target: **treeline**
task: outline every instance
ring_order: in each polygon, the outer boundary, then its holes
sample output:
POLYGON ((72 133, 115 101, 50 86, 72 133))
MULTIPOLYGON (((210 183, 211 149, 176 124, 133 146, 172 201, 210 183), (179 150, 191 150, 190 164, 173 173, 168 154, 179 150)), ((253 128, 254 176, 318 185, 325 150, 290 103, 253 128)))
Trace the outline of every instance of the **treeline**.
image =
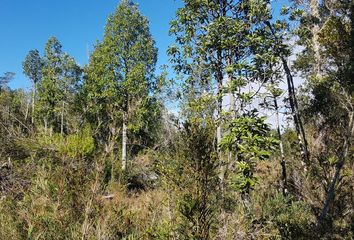
POLYGON ((15 73, 5 73, 0 79, 0 239, 312 239, 352 239, 354 235, 354 174, 353 150, 354 120, 354 2, 350 0, 332 1, 293 1, 277 12, 269 0, 185 0, 170 25, 170 33, 176 40, 167 50, 176 78, 169 79, 166 66, 156 75, 157 48, 149 29, 149 20, 139 12, 137 5, 128 0, 122 0, 113 14, 107 19, 103 39, 95 45, 87 65, 79 66, 55 37, 48 39, 43 51, 31 50, 23 61, 23 71, 32 84, 32 90, 10 89, 8 83, 15 73), (179 115, 172 114, 171 101, 179 102, 179 115), (296 88, 295 77, 300 77, 304 84, 296 88))

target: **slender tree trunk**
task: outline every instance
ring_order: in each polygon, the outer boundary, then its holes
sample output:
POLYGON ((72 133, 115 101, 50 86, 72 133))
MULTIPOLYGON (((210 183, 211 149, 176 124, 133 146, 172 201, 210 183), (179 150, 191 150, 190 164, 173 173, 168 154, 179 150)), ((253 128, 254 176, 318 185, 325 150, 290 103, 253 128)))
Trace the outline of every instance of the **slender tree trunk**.
MULTIPOLYGON (((231 119, 234 120, 236 119, 236 104, 234 94, 234 89, 231 88, 229 91, 229 97, 230 105, 229 110, 231 114, 231 119)), ((234 156, 232 151, 229 151, 228 158, 228 160, 224 174, 225 175, 227 175, 227 172, 230 164, 233 160, 234 156)), ((232 87, 232 80, 233 82, 232 75, 230 74, 228 74, 227 79, 228 77, 227 81, 230 87, 231 85, 232 87)), ((228 61, 228 65, 230 65, 232 64, 232 60, 230 56, 231 54, 230 52, 229 54, 228 61)))
POLYGON ((61 117, 61 121, 60 130, 62 136, 64 133, 64 113, 65 103, 66 102, 62 101, 61 117))
POLYGON ((309 158, 308 145, 303 125, 299 111, 296 95, 295 90, 294 83, 292 75, 285 58, 281 57, 282 59, 283 67, 285 71, 287 79, 289 98, 289 100, 294 120, 295 126, 298 136, 300 148, 304 166, 309 163, 309 158))
MULTIPOLYGON (((224 162, 222 158, 222 152, 220 146, 221 141, 222 137, 222 115, 223 93, 222 95, 223 87, 223 83, 222 60, 222 52, 220 48, 217 53, 218 64, 218 68, 216 72, 217 88, 217 122, 218 120, 217 127, 216 137, 217 139, 217 150, 218 158, 220 165, 219 180, 220 178, 220 186, 219 184, 222 200, 224 200, 225 196, 225 174, 227 167, 227 163, 224 162)), ((227 230, 226 219, 226 213, 224 209, 222 209, 221 214, 221 218, 222 226, 219 230, 219 234, 223 239, 226 235, 227 230)), ((232 156, 228 156, 229 159, 232 156)))
POLYGON ((318 219, 317 226, 319 227, 322 225, 323 221, 327 214, 331 203, 333 202, 335 195, 335 188, 339 178, 340 178, 340 174, 346 160, 348 156, 349 150, 351 146, 350 141, 351 143, 351 139, 354 134, 354 127, 353 122, 354 114, 352 111, 349 116, 349 122, 346 133, 344 137, 343 148, 342 153, 339 160, 336 164, 336 170, 329 187, 324 205, 320 215, 318 219))
POLYGON ((127 140, 128 142, 127 135, 127 113, 128 112, 124 111, 123 116, 122 137, 122 170, 125 171, 126 171, 127 167, 127 140))
MULTIPOLYGON (((309 162, 309 158, 308 145, 306 137, 298 106, 295 90, 293 78, 291 71, 288 65, 287 60, 279 51, 276 51, 277 56, 280 58, 285 72, 287 81, 288 89, 289 101, 294 121, 295 128, 297 133, 300 147, 301 151, 302 160, 302 164, 305 168, 306 171, 306 166, 309 162)), ((279 41, 279 43, 283 41, 277 37, 273 28, 269 21, 267 21, 263 22, 267 25, 275 39, 279 41)))
MULTIPOLYGON (((234 119, 235 119, 237 114, 236 113, 236 100, 234 96, 234 89, 230 89, 229 92, 230 107, 229 109, 231 113, 231 118, 234 119)), ((232 86, 233 82, 233 78, 232 74, 228 74, 228 78, 227 80, 229 85, 232 86)), ((233 63, 232 57, 232 53, 230 51, 227 62, 228 60, 228 65, 232 65, 233 63)), ((240 70, 239 72, 239 76, 241 76, 240 70)), ((235 60, 238 61, 238 60, 239 59, 235 60)))
POLYGON ((281 161, 282 177, 282 192, 284 196, 286 195, 288 191, 287 186, 287 177, 286 164, 283 146, 283 144, 280 126, 280 122, 279 109, 277 99, 274 95, 274 103, 276 114, 276 120, 277 128, 278 138, 280 142, 279 144, 281 157, 281 161))
POLYGON ((219 157, 221 157, 221 151, 219 145, 221 141, 222 136, 221 129, 222 115, 222 101, 223 103, 222 90, 223 85, 222 82, 222 73, 218 73, 217 86, 217 117, 218 121, 217 132, 216 136, 217 138, 218 149, 219 157))
MULTIPOLYGON (((221 143, 222 133, 221 127, 222 119, 222 107, 223 99, 222 95, 223 81, 222 64, 222 52, 220 48, 217 52, 217 60, 218 58, 216 73, 215 72, 215 76, 217 83, 217 122, 218 120, 216 133, 217 145, 217 150, 220 163, 221 161, 221 150, 219 144, 221 143)), ((221 180, 224 176, 220 176, 221 180)), ((221 164, 221 168, 222 166, 224 164, 221 164)))
MULTIPOLYGON (((344 135, 343 148, 342 153, 339 160, 336 164, 336 170, 329 187, 323 208, 320 215, 318 219, 317 226, 320 228, 328 212, 329 208, 335 197, 335 188, 340 177, 341 171, 344 165, 346 160, 348 157, 349 151, 352 147, 352 139, 354 135, 354 113, 351 105, 351 110, 349 113, 349 121, 347 127, 346 133, 344 135)), ((352 2, 350 6, 350 14, 349 16, 351 24, 351 41, 350 46, 348 50, 350 55, 350 61, 346 64, 352 65, 352 68, 349 68, 349 72, 347 72, 348 82, 353 79, 354 73, 353 62, 354 64, 354 2, 352 2)), ((352 98, 348 98, 348 102, 352 102, 352 98)))
MULTIPOLYGON (((231 119, 234 120, 235 118, 235 107, 234 102, 235 100, 234 97, 232 88, 229 92, 229 96, 230 106, 229 110, 231 113, 231 119)), ((229 165, 232 161, 233 157, 233 152, 229 150, 228 159, 227 165, 225 170, 224 175, 226 175, 229 167, 229 165)), ((230 84, 232 80, 230 76, 228 77, 228 81, 230 84)))
MULTIPOLYGON (((223 79, 223 75, 221 70, 219 70, 216 77, 217 79, 217 122, 218 120, 216 132, 217 146, 217 152, 220 164, 220 175, 219 175, 221 187, 222 191, 223 191, 224 180, 225 166, 224 162, 222 160, 222 154, 220 146, 221 141, 222 137, 222 128, 221 130, 222 122, 222 107, 223 99, 222 94, 223 82, 222 84, 223 79)), ((221 52, 220 54, 220 65, 221 63, 221 52)))
POLYGON ((114 180, 115 178, 115 166, 116 166, 114 154, 114 149, 116 145, 117 137, 117 132, 115 119, 115 118, 114 114, 111 118, 112 121, 108 124, 109 133, 108 138, 108 139, 105 143, 105 152, 106 156, 110 159, 111 163, 111 179, 114 180))
POLYGON ((34 119, 35 103, 36 91, 37 85, 36 87, 37 83, 35 81, 33 86, 32 101, 32 110, 31 119, 31 123, 34 124, 34 119))
POLYGON ((25 122, 26 122, 28 117, 30 105, 30 101, 27 101, 25 115, 25 122))
POLYGON ((48 126, 48 122, 47 118, 44 118, 43 122, 44 120, 44 127, 45 129, 44 128, 45 132, 45 136, 47 136, 48 126))

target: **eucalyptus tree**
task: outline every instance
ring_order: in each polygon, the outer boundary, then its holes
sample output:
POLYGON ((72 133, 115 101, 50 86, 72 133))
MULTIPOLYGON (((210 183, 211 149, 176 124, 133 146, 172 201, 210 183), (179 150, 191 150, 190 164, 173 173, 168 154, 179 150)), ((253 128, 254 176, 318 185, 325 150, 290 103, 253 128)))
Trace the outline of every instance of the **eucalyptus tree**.
MULTIPOLYGON (((316 1, 310 1, 310 11, 305 12, 300 16, 301 23, 297 31, 299 38, 299 44, 304 47, 302 52, 306 57, 299 55, 295 65, 307 80, 307 87, 311 95, 308 110, 308 117, 313 123, 324 146, 325 150, 316 155, 323 169, 328 169, 328 162, 333 162, 335 168, 331 176, 325 176, 326 182, 324 186, 326 194, 322 209, 318 214, 318 226, 322 226, 326 219, 344 218, 344 214, 339 208, 334 211, 331 207, 333 202, 344 202, 341 198, 348 196, 348 192, 340 193, 339 188, 343 186, 345 175, 343 171, 348 163, 350 169, 353 163, 350 149, 353 145, 354 129, 354 104, 353 95, 354 87, 353 83, 354 69, 354 1, 326 1, 320 4, 316 1)), ((349 207, 344 205, 342 209, 346 209, 349 207)))
POLYGON ((44 64, 42 72, 42 79, 38 87, 38 110, 39 114, 43 119, 46 132, 49 126, 51 129, 53 126, 55 131, 64 134, 64 121, 68 114, 66 112, 67 105, 69 104, 68 99, 71 98, 75 91, 76 86, 80 79, 81 74, 81 70, 72 57, 62 51, 62 46, 58 40, 54 37, 51 37, 45 45, 44 64))
POLYGON ((7 88, 8 86, 7 84, 14 78, 15 74, 16 73, 11 72, 7 72, 5 73, 4 74, 4 75, 0 77, 0 91, 1 91, 7 88))
POLYGON ((83 105, 83 110, 87 121, 94 126, 94 134, 97 142, 101 145, 106 144, 105 149, 106 152, 112 152, 115 142, 118 141, 117 128, 118 130, 121 118, 117 103, 120 95, 114 76, 114 72, 112 66, 109 64, 112 57, 108 48, 101 43, 96 45, 94 50, 90 57, 89 64, 84 69, 84 79, 82 89, 80 95, 81 105, 83 105))
POLYGON ((58 104, 60 100, 62 93, 59 87, 59 80, 62 70, 60 64, 60 58, 62 54, 62 46, 56 38, 52 37, 47 41, 45 48, 44 59, 45 63, 42 72, 43 76, 41 81, 38 87, 38 109, 39 117, 43 119, 46 134, 48 129, 56 126, 56 119, 58 108, 58 104))
MULTIPOLYGON (((226 51, 222 46, 221 39, 221 30, 223 26, 221 22, 226 16, 227 1, 187 1, 184 1, 184 7, 178 10, 176 14, 176 19, 171 24, 170 33, 175 35, 177 45, 170 46, 169 53, 172 57, 173 62, 176 64, 175 69, 179 72, 192 76, 188 81, 198 81, 198 79, 193 78, 193 72, 197 71, 192 66, 200 66, 204 68, 204 78, 199 78, 199 81, 203 81, 205 85, 209 85, 212 80, 211 92, 217 88, 217 117, 221 122, 222 104, 222 92, 225 64, 226 60, 224 56, 226 51), (216 88, 212 85, 216 84, 216 88)), ((221 138, 221 124, 218 124, 217 133, 217 141, 220 142, 221 138)))
POLYGON ((31 120, 32 124, 34 123, 35 111, 35 104, 37 88, 37 85, 42 78, 42 71, 44 63, 43 60, 40 55, 38 50, 30 50, 25 59, 23 62, 23 71, 25 75, 31 79, 32 83, 32 109, 31 120))
POLYGON ((60 133, 64 135, 64 131, 69 132, 70 128, 70 123, 74 124, 72 116, 74 112, 74 105, 76 101, 76 96, 78 92, 79 82, 81 80, 82 70, 80 66, 76 63, 75 59, 66 53, 64 53, 61 58, 62 72, 61 80, 59 86, 62 93, 61 101, 60 118, 60 133))
POLYGON ((114 13, 108 18, 102 43, 98 44, 91 57, 90 62, 86 69, 86 75, 84 85, 84 91, 89 98, 88 104, 92 106, 95 102, 99 103, 93 109, 87 108, 87 111, 96 116, 96 121, 100 124, 106 124, 108 129, 109 147, 109 153, 115 148, 115 142, 118 138, 119 131, 121 132, 122 146, 121 148, 122 152, 121 158, 123 171, 127 168, 127 149, 129 130, 133 132, 145 126, 142 122, 142 117, 148 117, 152 99, 152 94, 156 85, 154 74, 155 67, 157 59, 157 50, 155 46, 155 42, 150 33, 148 20, 141 14, 135 4, 127 0, 122 0, 114 13), (98 112, 104 111, 107 114, 103 116, 99 116, 98 112), (105 117, 107 122, 103 123, 101 118, 105 117))
POLYGON ((7 131, 8 127, 6 121, 8 121, 11 109, 11 92, 8 86, 8 83, 12 80, 15 75, 15 73, 11 72, 5 72, 3 76, 0 76, 0 94, 1 106, 0 110, 1 124, 1 130, 2 134, 6 133, 11 134, 11 131, 7 131), (7 130, 6 132, 4 131, 7 130))
MULTIPOLYGON (((184 82, 185 87, 183 91, 187 100, 195 111, 204 107, 209 110, 213 107, 214 113, 212 117, 216 126, 215 138, 218 146, 218 155, 221 196, 224 201, 238 189, 245 203, 250 203, 249 193, 256 185, 255 167, 259 160, 266 159, 276 145, 276 141, 268 136, 270 127, 265 124, 265 119, 258 116, 254 103, 257 96, 257 89, 270 79, 271 71, 266 70, 273 57, 277 58, 269 47, 274 45, 274 37, 266 33, 264 22, 272 20, 271 10, 268 1, 205 0, 197 1, 185 0, 182 8, 178 10, 176 20, 172 22, 170 31, 176 38, 176 44, 171 46, 168 51, 176 70, 179 74, 187 76, 184 82), (227 102, 231 105, 229 114, 225 111, 227 102), (230 96, 229 101, 223 101, 227 92, 230 96), (198 102, 197 98, 203 105, 193 103, 198 102)), ((227 214, 222 207, 221 217, 223 225, 219 230, 219 238, 225 238, 228 230, 226 224, 227 214)))
POLYGON ((30 129, 26 122, 26 106, 25 102, 27 101, 26 94, 23 89, 19 89, 13 90, 9 88, 8 84, 14 77, 16 73, 10 72, 5 72, 4 75, 0 76, 0 123, 1 147, 5 149, 0 152, 10 152, 15 153, 12 148, 11 144, 9 145, 13 140, 13 137, 19 137, 26 136, 23 134, 29 133, 30 129))

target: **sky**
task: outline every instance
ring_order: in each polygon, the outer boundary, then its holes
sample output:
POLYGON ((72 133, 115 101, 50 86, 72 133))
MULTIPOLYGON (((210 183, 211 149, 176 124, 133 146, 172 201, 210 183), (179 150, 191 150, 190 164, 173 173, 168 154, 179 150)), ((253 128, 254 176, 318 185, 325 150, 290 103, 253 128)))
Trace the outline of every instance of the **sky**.
MULTIPOLYGON (((31 83, 22 72, 22 62, 30 49, 37 49, 43 54, 45 44, 49 37, 56 36, 63 46, 63 50, 75 58, 78 63, 83 67, 88 61, 88 52, 92 51, 94 45, 97 41, 102 39, 106 20, 109 15, 114 12, 120 0, 4 0, 0 0, 0 75, 6 72, 16 72, 15 78, 11 81, 9 85, 12 89, 21 88, 30 89, 31 83)), ((134 0, 139 6, 139 10, 150 20, 150 30, 156 42, 159 53, 157 67, 168 62, 166 51, 169 45, 173 44, 173 37, 168 37, 169 23, 173 18, 177 9, 182 6, 181 0, 134 0)))

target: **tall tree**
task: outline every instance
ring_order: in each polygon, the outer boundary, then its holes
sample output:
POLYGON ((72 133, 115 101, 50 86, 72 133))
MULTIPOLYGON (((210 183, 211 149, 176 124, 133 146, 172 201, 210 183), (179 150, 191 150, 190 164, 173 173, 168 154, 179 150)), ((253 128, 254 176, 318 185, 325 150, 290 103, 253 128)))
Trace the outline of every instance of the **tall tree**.
MULTIPOLYGON (((219 122, 216 132, 216 139, 219 144, 222 136, 221 129, 221 123, 222 105, 223 99, 222 95, 225 64, 226 49, 222 45, 221 36, 222 28, 224 28, 223 23, 226 19, 226 14, 228 6, 226 1, 198 1, 198 2, 186 0, 183 7, 177 11, 176 18, 171 24, 170 33, 175 35, 177 44, 170 47, 169 52, 176 67, 177 71, 192 76, 186 81, 202 81, 195 84, 210 85, 209 91, 216 90, 217 108, 217 118, 219 122), (204 71, 204 77, 195 78, 194 73, 203 67, 202 74, 204 71), (193 66, 199 66, 198 70, 193 66)), ((219 148, 219 160, 221 157, 221 153, 219 148)))
MULTIPOLYGON (((233 112, 240 112, 244 106, 245 102, 249 102, 250 93, 243 93, 241 89, 254 80, 252 72, 252 44, 259 40, 256 29, 262 15, 268 16, 266 1, 262 2, 258 5, 251 1, 238 1, 216 0, 197 1, 185 0, 184 7, 178 10, 176 20, 172 21, 170 32, 175 35, 177 44, 170 47, 169 52, 178 72, 188 75, 187 82, 189 82, 207 86, 204 91, 214 94, 217 103, 216 112, 217 123, 216 138, 219 145, 221 143, 222 135, 222 124, 224 119, 223 112, 223 97, 225 91, 238 95, 231 102, 233 112), (228 79, 229 86, 226 88, 225 79, 228 79), (239 103, 238 109, 236 109, 236 99, 239 103)), ((225 170, 227 163, 225 162, 221 165, 220 174, 220 178, 223 179, 225 170)), ((219 150, 219 159, 222 163, 222 155, 220 147, 219 150)))
POLYGON ((15 73, 11 72, 7 72, 2 76, 0 78, 0 91, 5 89, 9 86, 6 85, 12 80, 15 75, 15 73))
POLYGON ((295 128, 297 133, 302 157, 302 163, 304 166, 309 163, 309 156, 308 145, 303 122, 299 108, 298 102, 295 89, 293 72, 290 69, 288 62, 288 58, 291 53, 288 46, 285 42, 283 35, 287 27, 283 27, 288 25, 282 21, 277 21, 273 24, 268 20, 264 20, 264 23, 268 31, 269 36, 267 37, 273 38, 273 47, 274 54, 278 59, 283 68, 287 82, 288 98, 292 116, 294 121, 295 128))
POLYGON ((39 114, 43 119, 46 134, 49 127, 50 128, 56 128, 57 124, 56 118, 57 114, 57 106, 60 101, 61 93, 59 86, 60 76, 62 72, 60 60, 62 53, 62 46, 58 40, 54 37, 51 37, 47 42, 45 47, 45 51, 44 58, 45 64, 43 68, 43 78, 38 87, 38 94, 39 114))
MULTIPOLYGON (((105 30, 104 39, 102 43, 97 46, 95 51, 92 55, 92 66, 88 65, 85 87, 88 89, 99 88, 100 90, 97 97, 109 105, 106 105, 114 110, 108 114, 112 124, 109 128, 110 135, 113 140, 117 139, 118 128, 117 124, 120 116, 121 122, 122 154, 122 169, 126 171, 128 154, 127 149, 129 130, 134 128, 133 116, 140 116, 136 114, 143 111, 150 104, 146 104, 151 100, 150 95, 155 87, 155 82, 154 73, 157 57, 157 51, 148 26, 148 21, 139 11, 135 4, 127 0, 122 0, 114 13, 109 18, 105 30), (94 86, 88 86, 89 82, 94 86), (99 66, 97 69, 93 65, 99 66), (102 75, 98 75, 99 71, 102 75)), ((91 99, 96 101, 99 99, 91 99)))
POLYGON ((339 213, 342 211, 337 211, 337 216, 331 207, 333 202, 336 202, 336 195, 340 195, 338 189, 343 178, 341 174, 347 162, 350 166, 352 163, 350 153, 353 144, 354 128, 354 110, 353 93, 354 89, 353 80, 354 73, 353 69, 354 51, 354 5, 353 1, 326 1, 319 3, 314 0, 310 2, 310 10, 301 15, 301 23, 298 29, 299 41, 298 43, 304 47, 302 54, 297 57, 296 66, 307 80, 307 87, 311 95, 307 115, 322 138, 325 146, 325 151, 316 156, 322 166, 331 159, 335 158, 335 168, 332 176, 327 178, 326 184, 324 185, 326 194, 322 209, 318 214, 318 226, 322 226, 326 220, 332 220, 338 217, 344 217, 339 213), (325 159, 324 164, 321 160, 321 157, 325 159))
POLYGON ((332 123, 338 126, 342 136, 342 143, 341 150, 338 154, 338 160, 335 166, 335 171, 328 188, 327 193, 321 213, 318 220, 318 224, 320 227, 329 210, 331 204, 335 199, 335 191, 338 183, 341 179, 341 173, 347 161, 351 166, 353 163, 350 155, 353 144, 354 132, 354 53, 354 1, 345 1, 326 5, 329 11, 329 18, 324 22, 319 34, 319 43, 322 48, 321 53, 323 58, 327 60, 323 73, 325 80, 315 82, 314 86, 315 100, 325 105, 328 98, 320 94, 316 94, 318 89, 323 89, 323 86, 327 90, 327 94, 332 98, 332 104, 338 108, 330 112, 320 108, 326 119, 330 119, 332 123), (326 87, 323 85, 325 81, 326 87))
POLYGON ((60 132, 63 136, 65 129, 67 133, 69 130, 69 126, 68 119, 70 114, 70 110, 72 109, 75 102, 75 96, 78 91, 78 84, 81 78, 82 70, 77 64, 74 58, 69 55, 65 53, 61 59, 61 63, 63 72, 61 77, 60 86, 59 86, 62 93, 61 101, 60 120, 60 132))
POLYGON ((71 98, 71 99, 81 75, 81 70, 73 58, 72 58, 67 54, 63 53, 61 44, 55 37, 51 37, 46 44, 44 59, 44 66, 42 72, 42 79, 38 87, 38 92, 39 112, 43 119, 46 131, 47 131, 48 127, 52 128, 53 126, 56 132, 64 133, 64 123, 66 110, 68 103, 68 99, 71 98))
POLYGON ((114 73, 111 63, 111 51, 101 43, 96 45, 93 53, 91 54, 89 63, 84 70, 84 80, 80 96, 86 120, 95 128, 94 134, 96 140, 100 145, 104 145, 104 150, 107 154, 112 152, 118 139, 118 130, 121 124, 121 117, 120 110, 117 103, 119 102, 120 93, 114 77, 114 73))
POLYGON ((42 58, 41 58, 38 50, 30 50, 25 59, 23 62, 23 70, 24 74, 28 76, 32 81, 32 109, 31 120, 32 124, 34 123, 35 109, 35 103, 37 87, 38 82, 42 79, 42 74, 43 62, 42 58))

